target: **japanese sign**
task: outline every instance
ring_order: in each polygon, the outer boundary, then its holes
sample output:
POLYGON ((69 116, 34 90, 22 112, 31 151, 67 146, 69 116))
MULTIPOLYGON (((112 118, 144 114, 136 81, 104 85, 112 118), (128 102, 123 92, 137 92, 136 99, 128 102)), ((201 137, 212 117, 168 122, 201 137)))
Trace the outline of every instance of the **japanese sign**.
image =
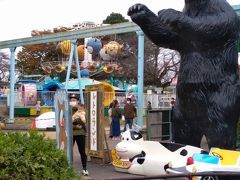
POLYGON ((97 91, 94 91, 90 92, 90 100, 91 98, 90 105, 90 150, 97 151, 97 91))

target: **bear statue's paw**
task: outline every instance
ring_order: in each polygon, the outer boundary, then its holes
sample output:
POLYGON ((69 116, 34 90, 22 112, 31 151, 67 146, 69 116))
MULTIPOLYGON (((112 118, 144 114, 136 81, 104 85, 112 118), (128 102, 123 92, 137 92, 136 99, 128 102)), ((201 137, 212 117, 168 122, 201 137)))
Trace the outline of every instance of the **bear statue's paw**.
POLYGON ((132 19, 136 19, 146 14, 146 12, 150 11, 145 5, 141 4, 137 3, 139 4, 136 4, 132 6, 129 8, 127 13, 129 17, 130 16, 132 19))

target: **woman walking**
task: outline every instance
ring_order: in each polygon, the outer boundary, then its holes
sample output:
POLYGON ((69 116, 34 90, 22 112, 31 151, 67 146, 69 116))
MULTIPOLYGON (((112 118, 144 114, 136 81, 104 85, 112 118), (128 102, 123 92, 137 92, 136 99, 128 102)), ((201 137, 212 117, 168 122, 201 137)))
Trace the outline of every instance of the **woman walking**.
POLYGON ((81 158, 82 166, 83 169, 82 173, 84 176, 88 176, 87 165, 87 156, 85 152, 86 133, 86 122, 84 106, 83 104, 78 103, 77 110, 73 115, 72 117, 73 131, 73 147, 76 141, 81 158))
POLYGON ((112 137, 113 135, 112 139, 115 140, 121 139, 120 138, 120 120, 122 116, 121 111, 120 113, 119 102, 116 100, 114 100, 114 103, 112 109, 112 137))

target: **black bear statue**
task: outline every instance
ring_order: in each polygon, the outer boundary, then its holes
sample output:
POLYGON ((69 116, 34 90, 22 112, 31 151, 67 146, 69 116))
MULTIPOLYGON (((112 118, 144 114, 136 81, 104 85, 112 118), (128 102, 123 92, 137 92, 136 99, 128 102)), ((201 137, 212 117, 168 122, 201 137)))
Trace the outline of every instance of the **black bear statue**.
POLYGON ((181 59, 177 84, 177 88, 176 101, 173 114, 174 124, 173 134, 175 142, 196 146, 200 146, 201 140, 204 134, 208 140, 209 147, 217 147, 231 149, 236 149, 237 131, 237 127, 240 111, 240 89, 237 45, 239 36, 240 24, 240 19, 227 1, 223 0, 185 0, 185 5, 182 12, 172 9, 164 9, 159 11, 157 16, 143 4, 135 4, 129 8, 128 14, 131 18, 142 30, 150 40, 158 46, 175 50, 180 53, 181 59))

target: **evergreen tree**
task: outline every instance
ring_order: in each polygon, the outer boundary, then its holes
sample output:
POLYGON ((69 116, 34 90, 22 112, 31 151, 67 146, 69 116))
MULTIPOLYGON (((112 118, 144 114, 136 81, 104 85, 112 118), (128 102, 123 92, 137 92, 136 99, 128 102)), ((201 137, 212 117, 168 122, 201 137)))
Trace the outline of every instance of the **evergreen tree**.
POLYGON ((115 24, 124 22, 128 22, 129 20, 124 18, 121 14, 112 12, 109 16, 106 16, 108 17, 104 20, 103 21, 104 24, 115 24))

